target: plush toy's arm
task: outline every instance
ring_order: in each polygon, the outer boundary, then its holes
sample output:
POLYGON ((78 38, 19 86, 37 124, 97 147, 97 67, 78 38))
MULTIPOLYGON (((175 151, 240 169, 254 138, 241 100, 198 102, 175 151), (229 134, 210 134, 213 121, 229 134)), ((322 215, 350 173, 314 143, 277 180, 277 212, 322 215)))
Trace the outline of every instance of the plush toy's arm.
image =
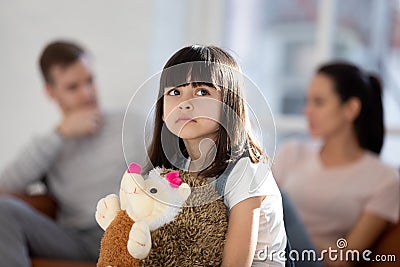
POLYGON ((104 231, 105 231, 110 224, 113 220, 120 209, 120 205, 119 201, 118 196, 114 194, 110 194, 100 200, 97 205, 95 216, 97 222, 104 231))
POLYGON ((143 221, 139 221, 134 223, 129 234, 129 239, 127 245, 128 251, 134 258, 139 259, 143 259, 147 257, 150 251, 151 247, 151 238, 150 231, 149 227, 147 223, 143 221))

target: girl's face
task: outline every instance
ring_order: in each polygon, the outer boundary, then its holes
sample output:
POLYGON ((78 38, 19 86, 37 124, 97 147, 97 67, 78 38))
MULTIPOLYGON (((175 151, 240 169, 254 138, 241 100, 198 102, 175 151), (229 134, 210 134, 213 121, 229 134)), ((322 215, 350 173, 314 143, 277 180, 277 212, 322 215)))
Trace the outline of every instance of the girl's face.
POLYGON ((312 80, 307 92, 307 102, 305 112, 308 122, 309 131, 312 136, 325 138, 340 131, 345 127, 351 125, 352 121, 348 119, 347 113, 347 108, 345 103, 342 103, 338 95, 335 91, 333 81, 328 76, 321 74, 317 74, 312 80))
POLYGON ((221 91, 206 85, 195 85, 190 84, 180 87, 168 87, 164 89, 163 119, 171 132, 177 136, 185 140, 210 138, 214 141, 220 126, 219 125, 222 108, 222 95, 221 91))

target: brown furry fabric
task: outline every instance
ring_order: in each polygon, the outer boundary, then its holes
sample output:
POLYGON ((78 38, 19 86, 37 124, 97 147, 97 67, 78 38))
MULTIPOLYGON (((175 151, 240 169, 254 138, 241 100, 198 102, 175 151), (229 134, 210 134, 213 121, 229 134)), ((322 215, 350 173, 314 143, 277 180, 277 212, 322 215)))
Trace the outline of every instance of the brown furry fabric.
MULTIPOLYGON (((152 248, 148 257, 142 261, 143 266, 158 266, 162 267, 169 266, 177 266, 181 267, 192 266, 220 266, 221 262, 228 222, 226 207, 221 199, 202 205, 191 207, 189 203, 202 203, 203 200, 217 199, 218 195, 214 188, 209 187, 196 193, 192 193, 186 203, 188 207, 184 207, 173 222, 163 226, 151 233, 152 239, 152 248)), ((188 184, 192 188, 207 185, 205 181, 195 177, 185 172, 180 172, 180 176, 184 182, 188 184)))
POLYGON ((140 261, 132 257, 129 253, 127 249, 127 244, 129 236, 129 233, 134 222, 127 214, 125 211, 119 211, 115 219, 114 219, 106 230, 102 239, 100 253, 97 265, 97 267, 116 266, 120 267, 124 267, 139 266, 140 261))
MULTIPOLYGON (((165 267, 170 266, 176 267, 209 266, 220 266, 221 262, 228 222, 226 208, 221 198, 210 203, 205 200, 216 199, 219 197, 214 188, 206 187, 203 190, 192 192, 181 212, 176 216, 175 220, 159 228, 151 233, 152 241, 152 248, 148 257, 141 261, 133 258, 129 253, 127 249, 127 243, 130 230, 134 222, 128 216, 125 211, 120 211, 105 232, 101 244, 101 249, 97 267, 104 267, 109 265, 118 267, 139 266, 165 267), (202 205, 192 205, 190 204, 207 203, 202 205)), ((185 172, 180 172, 180 176, 184 182, 188 184, 191 188, 197 188, 208 184, 203 180, 195 177, 185 172)))

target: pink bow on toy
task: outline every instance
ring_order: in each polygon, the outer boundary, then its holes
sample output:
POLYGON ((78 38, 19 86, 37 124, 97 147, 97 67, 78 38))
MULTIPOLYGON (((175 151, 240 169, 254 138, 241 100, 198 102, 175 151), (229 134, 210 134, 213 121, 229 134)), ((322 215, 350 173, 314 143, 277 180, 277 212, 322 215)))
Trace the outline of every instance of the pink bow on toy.
POLYGON ((175 188, 179 187, 182 183, 182 179, 179 176, 179 171, 174 171, 165 175, 166 178, 172 187, 175 188))

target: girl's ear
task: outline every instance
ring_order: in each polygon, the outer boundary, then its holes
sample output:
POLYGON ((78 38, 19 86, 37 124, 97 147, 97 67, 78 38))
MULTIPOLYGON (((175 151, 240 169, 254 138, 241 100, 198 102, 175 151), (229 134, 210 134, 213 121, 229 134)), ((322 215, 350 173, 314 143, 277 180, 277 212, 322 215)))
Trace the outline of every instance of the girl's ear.
POLYGON ((361 110, 361 102, 359 98, 355 97, 351 97, 346 103, 344 109, 345 107, 345 113, 344 111, 345 118, 349 121, 353 122, 359 115, 361 110))

